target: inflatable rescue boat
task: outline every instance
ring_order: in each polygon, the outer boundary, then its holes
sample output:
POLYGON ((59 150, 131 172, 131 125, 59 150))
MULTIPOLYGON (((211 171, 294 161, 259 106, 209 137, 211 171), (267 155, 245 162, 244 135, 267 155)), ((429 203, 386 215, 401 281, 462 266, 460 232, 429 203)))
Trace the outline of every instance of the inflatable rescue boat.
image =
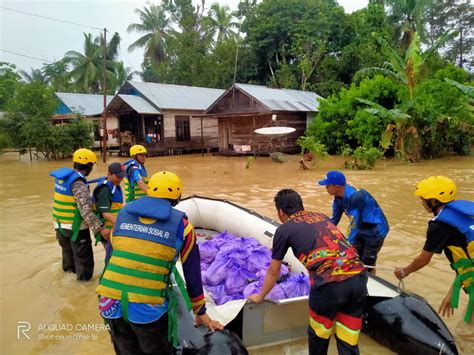
MULTIPOLYGON (((414 294, 401 291, 394 285, 369 273, 368 288, 368 296, 363 323, 363 332, 382 345, 397 353, 408 354, 422 353, 427 354, 458 354, 452 335, 440 317, 424 298, 414 294)), ((279 342, 306 336, 308 320, 308 296, 282 300, 276 303, 268 302, 257 305, 244 300, 230 302, 221 306, 216 306, 207 301, 208 314, 226 324, 226 328, 236 333, 247 347, 279 342)), ((176 208, 186 213, 190 221, 194 226, 198 242, 212 238, 216 234, 226 231, 241 237, 253 237, 263 246, 271 248, 273 235, 279 223, 269 218, 225 200, 195 196, 191 196, 180 201, 176 208)), ((181 312, 180 319, 188 316, 188 321, 183 321, 178 325, 181 345, 210 350, 211 338, 203 338, 202 330, 198 331, 192 325, 191 315, 181 312)), ((284 259, 294 273, 307 273, 307 271, 294 255, 290 249, 284 259)), ((238 342, 229 334, 220 336, 234 348, 238 342)))

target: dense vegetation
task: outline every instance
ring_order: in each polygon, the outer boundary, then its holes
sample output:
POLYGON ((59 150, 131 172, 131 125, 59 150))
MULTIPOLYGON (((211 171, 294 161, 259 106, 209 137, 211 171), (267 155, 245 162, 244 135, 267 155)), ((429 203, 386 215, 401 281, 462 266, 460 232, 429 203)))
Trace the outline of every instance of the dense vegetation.
MULTIPOLYGON (((141 71, 137 73, 145 81, 223 88, 228 88, 234 81, 276 87, 313 91, 328 99, 321 102, 320 111, 307 133, 307 139, 299 142, 315 142, 317 149, 334 153, 351 152, 372 158, 383 154, 396 156, 408 161, 437 157, 448 151, 463 155, 468 154, 472 140, 473 115, 472 72, 474 65, 474 15, 469 0, 370 0, 367 8, 348 14, 333 0, 242 0, 234 13, 218 3, 193 6, 190 0, 164 0, 158 5, 151 4, 136 10, 137 21, 129 25, 128 31, 142 35, 127 50, 145 49, 141 71)), ((59 62, 46 64, 30 73, 16 71, 14 66, 4 63, 0 69, 0 110, 8 112, 6 122, 36 122, 39 116, 46 118, 50 107, 46 104, 41 114, 25 113, 20 105, 22 90, 32 90, 47 96, 53 91, 99 93, 103 91, 104 62, 103 39, 84 33, 84 52, 69 51, 59 62)), ((118 60, 120 35, 116 33, 108 39, 106 54, 107 91, 112 94, 131 76, 131 70, 118 60)), ((12 136, 0 136, 0 145, 8 144, 23 148, 34 147, 41 150, 51 145, 38 141, 43 134, 32 134, 37 141, 26 142, 16 127, 7 130, 12 136)), ((45 132, 40 124, 38 132, 45 132)))

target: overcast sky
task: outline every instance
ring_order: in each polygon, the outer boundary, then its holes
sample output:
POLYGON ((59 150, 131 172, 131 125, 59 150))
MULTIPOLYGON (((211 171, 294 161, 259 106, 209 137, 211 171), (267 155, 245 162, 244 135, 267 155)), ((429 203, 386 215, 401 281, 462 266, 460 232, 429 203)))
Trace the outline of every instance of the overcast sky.
MULTIPOLYGON (((142 8, 150 1, 134 0, 10 0, 0 0, 0 60, 15 64, 19 68, 29 72, 32 68, 40 68, 43 63, 39 60, 31 59, 2 51, 5 50, 46 60, 53 61, 61 59, 68 50, 75 50, 83 53, 83 45, 84 41, 83 32, 89 32, 96 36, 100 31, 96 29, 53 21, 8 10, 6 8, 64 20, 98 28, 106 28, 111 32, 119 32, 121 39, 120 59, 124 61, 126 67, 131 67, 132 71, 140 70, 143 57, 143 51, 139 50, 129 53, 127 47, 142 35, 135 33, 128 34, 126 30, 128 25, 139 21, 138 16, 133 12, 137 8, 142 8)), ((338 2, 349 12, 365 7, 369 0, 339 0, 338 2)), ((237 8, 238 0, 206 0, 206 7, 215 2, 226 4, 233 10, 237 8)), ((202 2, 199 0, 193 0, 194 4, 202 2)), ((151 1, 156 4, 160 1, 151 1)))

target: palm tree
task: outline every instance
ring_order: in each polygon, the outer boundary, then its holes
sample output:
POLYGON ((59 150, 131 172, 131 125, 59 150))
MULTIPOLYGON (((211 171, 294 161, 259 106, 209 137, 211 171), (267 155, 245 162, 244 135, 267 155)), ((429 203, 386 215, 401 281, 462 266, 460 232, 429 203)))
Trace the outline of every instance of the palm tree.
POLYGON ((233 22, 234 14, 230 12, 229 6, 225 5, 222 6, 217 3, 212 3, 207 20, 209 23, 210 27, 214 33, 217 33, 217 44, 225 40, 236 37, 236 33, 231 29, 237 27, 237 23, 233 22))
POLYGON ((30 74, 26 71, 22 70, 19 71, 21 75, 25 80, 25 81, 29 83, 36 82, 40 82, 46 85, 48 85, 49 81, 49 78, 45 75, 41 69, 35 69, 31 68, 30 74))
POLYGON ((139 16, 141 23, 134 23, 129 25, 127 29, 128 33, 132 32, 145 33, 145 34, 129 46, 128 50, 132 51, 138 48, 145 48, 144 61, 151 61, 157 63, 163 62, 166 58, 166 40, 169 28, 169 20, 166 15, 166 11, 162 6, 150 4, 149 8, 144 7, 143 10, 137 9, 134 12, 139 16))
POLYGON ((433 0, 386 0, 387 6, 388 4, 391 9, 392 16, 400 20, 399 30, 402 34, 401 45, 402 49, 406 49, 412 42, 413 36, 415 32, 418 32, 422 38, 425 38, 425 29, 423 25, 423 18, 425 10, 433 3, 433 0))
MULTIPOLYGON (((93 39, 91 34, 84 33, 85 42, 84 43, 84 54, 76 51, 68 51, 65 55, 64 61, 72 67, 68 75, 72 80, 75 91, 79 92, 97 94, 101 93, 103 86, 104 60, 104 50, 102 45, 103 37, 99 36, 93 39)), ((113 83, 116 81, 114 73, 116 62, 108 57, 111 55, 115 57, 118 46, 117 37, 119 42, 120 40, 117 33, 115 33, 106 49, 108 60, 107 58, 105 65, 107 83, 113 83)))

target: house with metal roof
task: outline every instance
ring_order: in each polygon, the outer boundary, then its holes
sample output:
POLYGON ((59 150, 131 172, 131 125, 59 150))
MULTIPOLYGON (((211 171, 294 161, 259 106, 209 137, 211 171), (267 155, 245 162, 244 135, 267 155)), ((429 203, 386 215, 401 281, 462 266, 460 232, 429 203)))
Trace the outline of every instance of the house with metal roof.
POLYGON ((287 89, 275 89, 262 86, 235 83, 210 105, 203 116, 207 118, 214 117, 218 120, 219 151, 225 154, 244 152, 252 154, 267 154, 277 150, 290 153, 299 151, 296 141, 305 131, 308 125, 314 118, 319 106, 319 101, 322 97, 313 92, 287 89), (284 127, 290 127, 295 129, 292 133, 284 135, 261 135, 254 133, 256 129, 275 126, 284 127))
POLYGON ((129 147, 134 144, 141 144, 147 147, 150 154, 170 154, 197 151, 203 149, 208 150, 217 149, 218 143, 217 119, 213 117, 201 117, 205 111, 225 90, 158 83, 127 81, 107 106, 107 112, 118 117, 120 151, 128 154, 129 147))
MULTIPOLYGON (((55 113, 52 119, 53 123, 58 124, 63 124, 75 118, 79 115, 83 117, 88 121, 94 124, 94 147, 100 147, 102 142, 102 121, 104 106, 104 96, 100 95, 75 93, 68 93, 56 92, 55 94, 59 103, 55 113)), ((116 116, 107 113, 107 121, 108 143, 108 147, 118 147, 118 121, 116 116)), ((112 95, 106 95, 106 101, 108 105, 112 101, 113 97, 112 95)))

